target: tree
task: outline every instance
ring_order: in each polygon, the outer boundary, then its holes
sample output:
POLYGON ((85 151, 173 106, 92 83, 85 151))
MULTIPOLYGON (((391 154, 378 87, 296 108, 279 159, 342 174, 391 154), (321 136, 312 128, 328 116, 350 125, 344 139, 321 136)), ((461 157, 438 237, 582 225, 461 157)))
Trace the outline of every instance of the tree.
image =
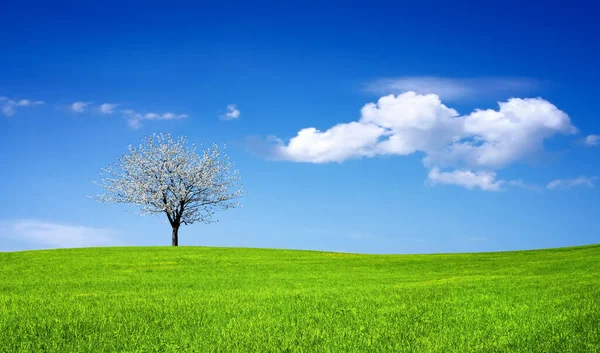
POLYGON ((196 222, 212 223, 215 211, 241 206, 239 202, 235 200, 247 194, 239 183, 240 177, 239 172, 235 170, 227 155, 221 153, 217 144, 213 145, 212 149, 202 149, 202 153, 198 154, 194 145, 188 147, 186 138, 182 136, 175 140, 168 134, 155 134, 143 139, 143 143, 137 149, 129 145, 129 154, 125 154, 114 164, 102 169, 101 181, 93 181, 105 189, 105 193, 94 197, 98 202, 132 204, 139 207, 141 215, 156 214, 166 214, 172 229, 172 246, 178 246, 178 232, 181 224, 192 224, 196 222))

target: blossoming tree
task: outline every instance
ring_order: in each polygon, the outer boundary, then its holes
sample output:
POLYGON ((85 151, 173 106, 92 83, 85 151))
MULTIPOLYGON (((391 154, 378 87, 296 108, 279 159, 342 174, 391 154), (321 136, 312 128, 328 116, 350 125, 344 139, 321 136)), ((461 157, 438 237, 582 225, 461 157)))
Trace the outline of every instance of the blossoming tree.
POLYGON ((239 181, 240 177, 239 172, 235 170, 227 155, 221 153, 217 144, 210 149, 202 148, 202 152, 198 154, 194 145, 188 147, 185 136, 174 139, 168 134, 155 134, 144 139, 143 143, 137 148, 129 146, 129 154, 125 154, 114 164, 102 169, 101 181, 93 181, 105 189, 105 193, 94 197, 98 202, 132 204, 139 207, 141 215, 156 214, 166 214, 172 229, 172 246, 178 246, 178 232, 181 224, 191 224, 197 222, 212 223, 215 211, 241 206, 237 200, 246 194, 239 181))

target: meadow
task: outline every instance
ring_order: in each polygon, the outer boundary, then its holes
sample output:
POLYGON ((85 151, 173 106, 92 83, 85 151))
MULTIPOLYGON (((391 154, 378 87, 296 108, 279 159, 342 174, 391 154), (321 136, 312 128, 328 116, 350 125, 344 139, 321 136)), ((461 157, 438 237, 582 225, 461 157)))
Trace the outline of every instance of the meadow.
POLYGON ((415 255, 368 255, 292 250, 197 247, 125 247, 46 250, 0 253, 0 352, 394 352, 600 352, 600 245, 515 252, 415 255))

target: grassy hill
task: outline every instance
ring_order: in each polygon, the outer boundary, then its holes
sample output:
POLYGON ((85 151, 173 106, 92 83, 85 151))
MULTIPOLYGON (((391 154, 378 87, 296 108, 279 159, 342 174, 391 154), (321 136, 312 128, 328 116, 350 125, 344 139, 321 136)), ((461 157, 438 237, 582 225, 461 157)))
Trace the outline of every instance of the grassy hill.
POLYGON ((135 247, 70 249, 0 253, 0 352, 375 352, 600 352, 600 245, 544 250, 497 253, 420 255, 367 255, 285 250, 195 247, 135 247))

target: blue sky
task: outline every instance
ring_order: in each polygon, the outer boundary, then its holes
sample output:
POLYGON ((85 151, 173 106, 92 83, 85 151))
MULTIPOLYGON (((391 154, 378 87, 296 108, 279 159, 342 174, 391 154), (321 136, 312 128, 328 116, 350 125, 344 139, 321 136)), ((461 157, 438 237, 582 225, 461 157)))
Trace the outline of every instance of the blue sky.
POLYGON ((600 29, 592 2, 568 2, 539 5, 528 2, 457 2, 338 4, 312 1, 301 4, 228 2, 192 4, 106 2, 94 4, 60 2, 2 4, 0 72, 0 176, 0 251, 94 245, 170 245, 170 229, 163 218, 140 217, 119 205, 104 206, 84 196, 100 192, 89 180, 143 137, 156 132, 187 135, 191 142, 227 144, 227 151, 241 173, 248 193, 241 208, 220 213, 218 224, 184 226, 180 231, 180 244, 290 248, 373 253, 420 253, 511 250, 599 243, 599 188, 600 124, 597 113, 600 48, 600 29))

